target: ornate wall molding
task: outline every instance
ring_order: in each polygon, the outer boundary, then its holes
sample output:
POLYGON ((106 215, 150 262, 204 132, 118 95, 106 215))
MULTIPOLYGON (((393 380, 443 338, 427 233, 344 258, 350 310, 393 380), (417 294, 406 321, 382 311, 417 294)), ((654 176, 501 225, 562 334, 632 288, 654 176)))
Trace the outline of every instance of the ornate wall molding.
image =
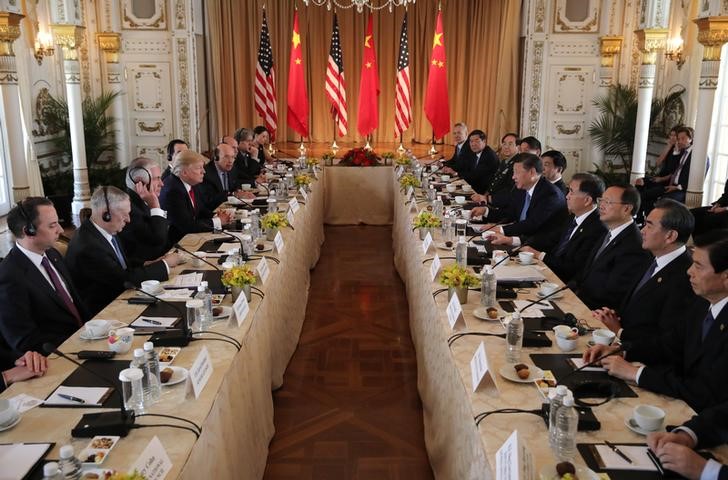
POLYGON ((0 12, 0 56, 14 56, 13 46, 13 42, 20 36, 21 32, 19 25, 24 16, 19 14, 8 12, 0 12))
POLYGON ((123 29, 132 30, 167 30, 166 7, 166 0, 146 0, 153 3, 154 9, 154 13, 150 16, 146 18, 142 18, 136 15, 134 11, 134 4, 133 0, 121 0, 121 23, 123 29))
POLYGON ((551 42, 549 50, 551 56, 567 57, 580 56, 596 56, 598 53, 598 45, 592 40, 557 41, 555 40, 551 42))
POLYGON ((124 39, 122 42, 122 47, 123 53, 132 54, 143 54, 166 55, 171 54, 171 41, 166 39, 164 40, 150 40, 128 39, 124 39))
POLYGON ((701 63, 701 72, 699 82, 699 89, 704 90, 716 90, 718 83, 718 78, 720 66, 720 60, 714 60, 710 61, 704 59, 701 63))
POLYGON ((186 30, 186 15, 185 0, 176 0, 175 7, 175 29, 180 30, 186 30))
POLYGON ((621 52, 623 37, 621 36, 604 36, 599 38, 600 44, 601 66, 607 68, 613 68, 614 64, 614 57, 621 52))
POLYGON ((541 81, 543 73, 544 41, 533 41, 533 53, 531 57, 533 61, 530 86, 529 100, 528 127, 529 134, 533 135, 537 135, 539 130, 539 124, 541 92, 541 81))
POLYGON ((583 2, 588 2, 588 12, 585 19, 575 20, 569 19, 566 12, 567 8, 567 0, 556 0, 554 19, 554 25, 553 29, 554 33, 594 33, 599 31, 599 22, 600 4, 599 0, 580 0, 583 2))
POLYGON ((18 85, 18 76, 16 64, 16 58, 13 56, 2 55, 4 56, 0 56, 0 85, 18 85))
POLYGON ((183 137, 181 138, 191 139, 190 112, 190 99, 189 84, 188 80, 189 76, 189 61, 186 38, 177 38, 176 41, 177 66, 179 75, 178 103, 179 111, 180 124, 183 137))
POLYGON ((703 61, 719 61, 721 57, 721 48, 728 40, 728 16, 714 17, 701 18, 694 20, 698 27, 698 41, 704 46, 703 53, 703 61))
POLYGON ((76 25, 60 24, 53 24, 51 26, 55 43, 60 45, 63 50, 64 60, 69 61, 78 61, 78 51, 83 41, 85 28, 76 25))
POLYGON ((154 64, 142 64, 132 68, 130 79, 132 84, 131 89, 133 97, 133 107, 136 112, 159 112, 163 111, 164 99, 163 90, 166 86, 168 80, 162 71, 162 67, 154 64))
POLYGON ((537 33, 545 33, 545 15, 546 17, 545 11, 546 9, 544 4, 544 0, 537 0, 535 7, 535 24, 534 31, 537 33))
POLYGON ((585 115, 585 104, 589 99, 585 99, 585 93, 587 89, 586 83, 589 79, 588 74, 578 67, 574 67, 572 72, 570 67, 565 67, 558 72, 556 92, 556 104, 555 102, 556 113, 563 114, 574 114, 585 115))
POLYGON ((584 138, 583 132, 584 128, 584 122, 573 122, 555 121, 552 134, 553 138, 558 139, 580 140, 584 138))
POLYGON ((134 120, 135 130, 135 134, 139 136, 154 137, 162 137, 166 136, 165 119, 157 117, 158 118, 138 118, 134 120))
POLYGON ((107 32, 102 32, 97 34, 97 40, 100 48, 104 53, 106 63, 119 63, 120 41, 121 36, 119 33, 107 32))

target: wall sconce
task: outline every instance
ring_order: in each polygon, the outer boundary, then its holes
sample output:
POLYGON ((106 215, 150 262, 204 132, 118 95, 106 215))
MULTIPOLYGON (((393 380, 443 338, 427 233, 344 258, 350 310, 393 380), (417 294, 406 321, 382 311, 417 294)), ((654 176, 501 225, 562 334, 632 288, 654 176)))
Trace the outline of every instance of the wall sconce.
POLYGON ((679 71, 685 63, 685 59, 683 55, 683 39, 680 37, 676 37, 668 40, 665 52, 665 57, 668 61, 672 61, 676 62, 676 65, 679 71))
POLYGON ((54 49, 52 37, 49 32, 40 32, 39 30, 35 43, 35 47, 34 56, 39 66, 41 65, 44 57, 51 56, 54 54, 54 49))

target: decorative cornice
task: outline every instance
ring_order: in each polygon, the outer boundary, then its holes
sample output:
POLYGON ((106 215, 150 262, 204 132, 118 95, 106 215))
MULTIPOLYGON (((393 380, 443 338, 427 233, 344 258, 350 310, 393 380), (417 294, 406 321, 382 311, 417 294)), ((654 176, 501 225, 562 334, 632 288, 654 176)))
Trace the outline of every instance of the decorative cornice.
POLYGON ((71 61, 78 61, 78 51, 83 41, 85 28, 80 26, 67 24, 53 24, 51 27, 55 43, 60 45, 62 48, 64 56, 64 60, 71 61))
POLYGON ((614 55, 620 54, 623 40, 623 36, 603 36, 599 38, 600 43, 601 65, 603 67, 614 67, 614 55))
POLYGON ((705 17, 694 20, 698 28, 698 41, 704 46, 703 55, 703 61, 720 61, 721 57, 721 49, 722 45, 728 42, 728 16, 722 16, 718 17, 705 17))
POLYGON ((655 65, 657 58, 657 51, 665 48, 669 30, 665 29, 642 29, 634 31, 638 41, 639 48, 642 53, 642 65, 655 65))
POLYGON ((119 63, 120 44, 121 45, 120 39, 121 35, 119 33, 105 32, 97 33, 97 40, 101 50, 104 52, 106 63, 119 63))
POLYGON ((21 32, 19 24, 24 15, 10 12, 0 12, 0 56, 14 56, 13 46, 13 42, 20 36, 21 32))

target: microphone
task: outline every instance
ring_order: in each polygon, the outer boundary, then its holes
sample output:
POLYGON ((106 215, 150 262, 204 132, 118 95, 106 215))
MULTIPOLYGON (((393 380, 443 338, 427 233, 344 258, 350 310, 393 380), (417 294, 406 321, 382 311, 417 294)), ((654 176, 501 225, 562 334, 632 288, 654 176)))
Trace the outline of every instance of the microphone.
POLYGON ((629 342, 624 342, 615 350, 599 357, 591 362, 585 364, 580 367, 573 370, 566 375, 559 382, 559 384, 563 384, 565 380, 571 376, 575 373, 583 370, 587 368, 597 366, 602 360, 611 356, 616 355, 629 350, 633 345, 629 342))
POLYGON ((539 299, 530 302, 525 306, 519 310, 519 313, 521 313, 525 310, 531 306, 541 302, 541 301, 546 300, 559 293, 569 288, 566 284, 565 286, 564 286, 545 296, 539 299))
POLYGON ((169 305, 177 311, 180 315, 182 325, 182 329, 168 329, 156 332, 151 336, 149 340, 158 346, 177 346, 182 347, 188 345, 192 338, 191 332, 188 327, 185 313, 176 305, 148 292, 136 287, 133 283, 128 281, 123 284, 126 289, 134 290, 165 304, 169 305))
POLYGON ((218 266, 208 261, 204 258, 200 256, 199 256, 194 253, 183 247, 178 243, 176 243, 175 245, 174 243, 174 248, 181 250, 195 258, 196 258, 200 260, 210 266, 211 266, 217 270, 221 270, 218 266))
POLYGON ((240 246, 240 252, 239 252, 245 262, 249 259, 245 251, 244 246, 241 238, 226 231, 222 229, 213 228, 212 233, 218 233, 229 236, 238 242, 240 246))
POLYGON ((126 437, 134 424, 135 416, 134 411, 129 411, 125 409, 122 395, 116 383, 63 353, 57 349, 52 343, 46 342, 41 346, 46 354, 55 354, 69 361, 103 381, 106 385, 110 386, 116 391, 119 396, 121 401, 120 410, 116 411, 90 414, 84 414, 76 425, 72 430, 72 436, 78 438, 88 438, 100 435, 108 435, 126 437))

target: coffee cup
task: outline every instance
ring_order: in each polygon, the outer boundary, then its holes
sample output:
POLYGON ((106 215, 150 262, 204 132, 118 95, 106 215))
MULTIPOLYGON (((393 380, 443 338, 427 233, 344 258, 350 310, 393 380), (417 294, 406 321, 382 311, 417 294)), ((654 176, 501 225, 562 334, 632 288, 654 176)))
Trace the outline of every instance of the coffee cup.
POLYGON ((196 251, 195 253, 194 251, 195 258, 193 258, 193 266, 197 268, 201 268, 205 265, 204 261, 201 259, 205 259, 207 255, 207 253, 203 251, 196 251))
POLYGON ((555 338, 557 345, 559 349, 565 352, 569 352, 574 350, 577 346, 577 338, 569 338, 556 335, 555 338))
POLYGON ((462 218, 466 220, 470 220, 472 212, 470 211, 472 210, 467 210, 463 209, 461 212, 461 214, 462 218))
POLYGON ((245 183, 241 185, 242 190, 247 191, 251 190, 252 188, 251 184, 249 183, 245 183))
POLYGON ((462 205, 466 203, 466 199, 465 196, 456 196, 455 198, 455 202, 460 205, 462 205))
POLYGON ((657 407, 649 405, 638 405, 633 412, 633 418, 639 427, 648 431, 656 431, 662 428, 665 417, 665 412, 661 409, 657 407))
POLYGON ((118 328, 109 332, 108 341, 109 349, 117 353, 125 353, 129 351, 132 345, 135 330, 132 328, 124 327, 122 328, 118 328))
POLYGON ((11 422, 17 417, 18 413, 14 405, 7 399, 0 399, 0 425, 6 425, 11 422))
POLYGON ((613 341, 615 337, 615 333, 610 330, 601 328, 603 329, 597 329, 592 332, 592 338, 595 344, 604 345, 610 345, 613 341))
POLYGON ((87 336, 93 338, 102 337, 106 335, 111 327, 111 322, 104 320, 96 319, 98 320, 90 320, 85 323, 84 326, 87 336))
POLYGON ((449 182, 451 178, 450 175, 441 175, 440 179, 441 179, 442 182, 449 182))
POLYGON ((556 291, 559 287, 557 284, 549 282, 543 282, 540 287, 539 292, 542 296, 546 296, 550 295, 556 291))
POLYGON ((492 253, 493 265, 500 263, 500 265, 504 265, 508 263, 508 260, 503 260, 504 258, 508 258, 508 252, 507 252, 503 250, 494 250, 492 253))
POLYGON ((160 282, 156 280, 146 280, 141 283, 141 289, 146 293, 154 295, 160 291, 161 287, 160 282))
POLYGON ((524 265, 528 265, 532 263, 533 263, 534 254, 531 252, 519 252, 519 261, 524 265))
POLYGON ((471 185, 467 184, 463 184, 462 186, 462 190, 465 192, 471 192, 473 190, 471 185))
POLYGON ((568 338, 578 336, 578 330, 576 327, 572 327, 567 325, 558 325, 552 328, 556 337, 568 338))
POLYGON ((451 193, 455 192, 457 188, 456 185, 452 184, 449 184, 445 186, 447 192, 451 193))

